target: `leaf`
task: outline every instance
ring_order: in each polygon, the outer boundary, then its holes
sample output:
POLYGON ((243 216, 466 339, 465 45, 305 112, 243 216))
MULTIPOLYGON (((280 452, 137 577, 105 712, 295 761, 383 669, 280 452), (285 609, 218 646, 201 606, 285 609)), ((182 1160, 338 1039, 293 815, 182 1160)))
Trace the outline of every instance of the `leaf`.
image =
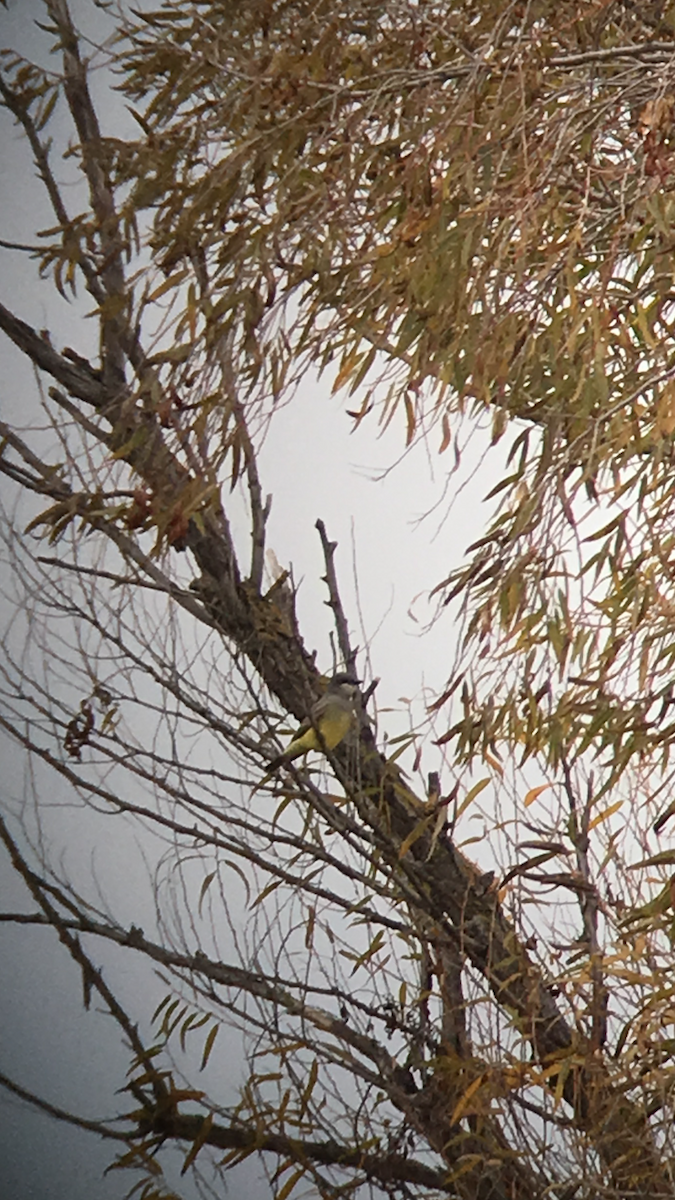
POLYGON ((490 778, 485 778, 478 781, 469 791, 461 803, 453 814, 454 819, 458 820, 463 814, 472 802, 488 785, 491 781, 490 778))
POLYGON ((529 807, 543 792, 552 786, 551 784, 547 783, 535 787, 529 790, 526 794, 523 802, 525 807, 529 807))
POLYGON ((209 1113, 204 1119, 200 1130, 184 1160, 180 1175, 184 1175, 195 1160, 200 1150, 207 1140, 213 1126, 214 1121, 214 1117, 213 1113, 209 1113))
POLYGON ((178 1011, 175 1010, 173 1006, 170 1006, 165 1017, 165 1025, 168 1038, 171 1036, 185 1018, 189 1010, 187 1003, 181 1006, 181 1002, 177 1000, 177 1005, 178 1011))
POLYGON ((666 850, 658 853, 646 859, 644 859, 636 863, 627 865, 627 870, 636 870, 659 865, 675 865, 675 850, 666 850))
POLYGON ((171 1001, 172 997, 171 992, 164 997, 164 998, 158 1005, 153 1014, 151 1018, 151 1024, 154 1024, 159 1015, 163 1010, 171 1001))
POLYGON ((332 386, 332 393, 333 395, 340 390, 350 377, 354 369, 359 362, 361 355, 355 350, 343 357, 341 365, 332 386))
POLYGON ((642 648, 639 664, 638 679, 638 687, 642 693, 645 689, 649 666, 649 657, 650 647, 649 642, 645 641, 642 648))
POLYGON ((198 905, 198 910, 200 917, 202 914, 202 905, 207 891, 217 874, 217 870, 216 869, 204 878, 200 890, 198 905))
POLYGON ((186 362, 191 355, 194 349, 192 343, 184 343, 172 346, 151 356, 147 361, 147 366, 160 365, 164 363, 179 363, 186 362))
POLYGON ((286 1200, 293 1190, 298 1182, 303 1178, 306 1173, 306 1168, 300 1166, 286 1182, 282 1188, 275 1194, 275 1200, 286 1200))
POLYGON ((297 793, 289 790, 283 797, 276 809, 272 821, 272 825, 276 826, 283 813, 286 809, 294 800, 298 798, 297 793))
POLYGON ((316 909, 313 905, 309 910, 309 912, 305 932, 304 944, 306 949, 310 950, 313 945, 316 916, 316 909))
POLYGON ((382 947, 385 935, 383 930, 380 930, 365 951, 355 959, 351 974, 353 977, 357 970, 371 960, 378 952, 382 947))
POLYGON ((486 1080, 486 1074, 481 1074, 470 1084, 457 1103, 454 1109, 449 1122, 451 1126, 457 1123, 463 1115, 467 1109, 473 1096, 475 1095, 486 1080))
POLYGON ((560 1065, 557 1076, 554 1097, 554 1111, 558 1109, 563 1099, 565 1086, 571 1070, 573 1066, 573 1062, 571 1056, 564 1058, 560 1065))
POLYGON ((442 433, 443 435, 439 449, 439 453, 443 453, 448 447, 451 441, 451 429, 449 419, 447 413, 444 413, 442 419, 442 433))
POLYGON ((313 1090, 318 1078, 318 1060, 315 1058, 310 1069, 309 1076, 300 1100, 299 1115, 301 1119, 305 1116, 313 1090))
POLYGON ((207 1064, 220 1027, 217 1023, 214 1023, 207 1036, 204 1047, 200 1067, 200 1072, 205 1068, 207 1064))
POLYGON ((394 764, 400 759, 408 748, 413 747, 417 747, 418 741, 418 734, 415 732, 411 734, 407 733, 390 739, 389 746, 395 746, 397 747, 394 753, 388 755, 387 760, 388 764, 394 764))
POLYGON ((406 446, 410 446, 414 436, 416 425, 415 413, 412 398, 406 390, 404 397, 404 402, 406 413, 407 425, 406 442, 406 446))
POLYGON ((181 269, 168 277, 145 298, 145 302, 149 304, 154 302, 163 296, 168 292, 177 287, 188 278, 189 272, 187 269, 181 269))
POLYGON ((582 540, 586 543, 598 540, 611 532, 617 528, 624 525, 627 513, 623 511, 615 517, 597 531, 587 536, 582 540))
POLYGON ((487 749, 483 754, 483 761, 489 766, 503 779, 504 774, 504 767, 487 749))
POLYGON ((180 1044, 182 1052, 185 1053, 186 1049, 186 1038, 188 1033, 197 1020, 197 1015, 193 1012, 188 1015, 181 1027, 179 1035, 180 1044))
POLYGON ((45 128, 53 112, 59 96, 59 89, 54 87, 45 104, 41 108, 39 115, 35 122, 36 130, 41 131, 45 128))
POLYGON ((232 859, 225 860, 227 864, 240 878, 244 886, 246 893, 246 906, 250 905, 251 892, 249 878, 242 868, 232 859))
POLYGON ((623 804, 623 800, 619 800, 614 803, 598 814, 589 822, 588 827, 589 832, 594 828, 609 818, 610 816, 621 808, 623 804))
POLYGON ((112 458, 116 460, 124 459, 130 456, 132 452, 138 449, 146 443, 148 439, 148 431, 144 426, 139 426, 133 432, 127 440, 122 445, 115 448, 112 452, 112 458))
POLYGON ((546 862, 557 856, 558 851, 547 851, 532 857, 510 869, 503 878, 500 885, 504 887, 513 879, 517 877, 526 875, 536 867, 543 865, 546 862))
POLYGON ((251 906, 253 908, 257 907, 281 885, 281 880, 275 879, 270 882, 258 895, 254 900, 251 906))
POLYGON ((427 832, 434 818, 435 814, 431 814, 419 821, 409 833, 401 844, 398 853, 398 857, 399 861, 403 859, 410 849, 413 844, 427 832))

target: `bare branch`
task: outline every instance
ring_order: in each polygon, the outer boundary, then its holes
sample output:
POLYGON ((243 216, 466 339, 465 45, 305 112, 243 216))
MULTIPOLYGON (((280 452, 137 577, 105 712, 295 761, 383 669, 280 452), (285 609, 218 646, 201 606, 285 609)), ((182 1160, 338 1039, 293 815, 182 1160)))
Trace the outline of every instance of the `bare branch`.
POLYGON ((598 890, 592 878, 589 856, 589 828, 594 800, 593 789, 593 773, 589 773, 586 801, 579 815, 570 768, 565 758, 563 762, 563 783, 570 809, 571 838, 575 847, 578 871, 584 886, 577 890, 583 923, 583 936, 588 948, 592 989, 591 1014, 591 1045, 594 1050, 599 1050, 605 1045, 607 1034, 607 1019, 609 994, 602 967, 602 954, 598 939, 598 921, 600 909, 598 890))
POLYGON ((20 350, 25 353, 37 368, 46 372, 59 382, 71 395, 75 396, 98 409, 104 406, 107 392, 92 370, 88 371, 80 367, 76 367, 54 349, 48 341, 42 337, 29 325, 0 303, 0 327, 20 350))
MULTIPOLYGON (((0 838, 8 851, 12 865, 23 880, 31 894, 73 959, 82 970, 85 1006, 89 1007, 89 997, 92 990, 97 991, 113 1017, 122 1029, 139 1061, 147 1061, 147 1055, 136 1025, 130 1019, 103 978, 102 972, 94 967, 88 956, 83 950, 78 938, 72 935, 62 917, 49 898, 41 880, 29 867, 11 835, 4 819, 0 816, 0 838)), ((152 1073, 151 1085, 156 1101, 160 1101, 166 1092, 162 1078, 152 1073)), ((129 1087, 144 1104, 145 1098, 142 1089, 132 1083, 129 1087)), ((55 888, 51 884, 49 890, 54 895, 55 888)))
POLYGON ((7 249, 25 252, 38 256, 42 253, 43 247, 36 245, 31 245, 9 241, 0 238, 0 247, 7 249))
POLYGON ((348 629, 348 625, 340 599, 334 563, 334 555, 338 544, 328 540, 324 522, 319 518, 314 525, 320 534, 326 568, 325 580, 329 591, 329 598, 328 605, 332 609, 338 636, 338 643, 341 657, 347 669, 355 674, 356 652, 351 648, 348 629))
POLYGON ((604 48, 598 48, 578 54, 552 56, 548 61, 549 66, 567 68, 595 62, 605 62, 620 58, 632 58, 640 60, 647 57, 649 63, 669 63, 675 55, 675 43, 669 42, 650 41, 641 43, 604 48))
POLYGON ((0 1072, 0 1085, 10 1092, 26 1102, 58 1120, 92 1132, 105 1139, 111 1139, 128 1143, 129 1135, 109 1128, 106 1124, 75 1115, 52 1104, 21 1086, 4 1074, 0 1072))
POLYGON ((79 426, 106 446, 110 447, 112 443, 111 436, 93 422, 57 388, 50 387, 49 396, 57 402, 73 419, 79 426))

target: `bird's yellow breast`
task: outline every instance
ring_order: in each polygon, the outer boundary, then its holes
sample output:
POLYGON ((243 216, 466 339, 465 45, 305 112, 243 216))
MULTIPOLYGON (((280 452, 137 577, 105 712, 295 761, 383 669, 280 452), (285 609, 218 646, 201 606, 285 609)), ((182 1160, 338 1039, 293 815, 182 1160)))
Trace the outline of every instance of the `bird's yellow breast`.
POLYGON ((322 715, 319 720, 318 725, 323 744, 320 740, 316 730, 313 726, 307 730, 299 737, 295 739, 287 749, 286 754, 296 756, 311 750, 321 751, 324 747, 330 750, 334 749, 346 735, 354 718, 351 711, 336 708, 322 715))

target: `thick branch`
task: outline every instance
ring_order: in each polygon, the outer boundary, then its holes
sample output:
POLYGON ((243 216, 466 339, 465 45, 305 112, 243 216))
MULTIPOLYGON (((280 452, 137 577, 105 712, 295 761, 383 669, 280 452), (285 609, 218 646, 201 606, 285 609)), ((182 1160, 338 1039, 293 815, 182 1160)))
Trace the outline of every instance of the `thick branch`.
MULTIPOLYGON (((273 1153, 296 1162, 306 1160, 323 1165, 355 1169, 369 1179, 387 1184, 397 1183, 409 1183, 432 1188, 451 1196, 457 1196, 457 1185, 448 1179, 448 1171, 436 1169, 402 1155, 369 1153, 333 1141, 315 1142, 272 1134, 261 1134, 259 1128, 213 1126, 205 1139, 205 1144, 222 1149, 258 1150, 273 1153)), ((159 1118, 148 1126, 150 1131, 179 1140, 194 1143, 203 1131, 204 1119, 200 1116, 179 1115, 159 1118)))
POLYGON ((39 335, 32 327, 0 303, 0 327, 10 339, 31 361, 36 367, 50 375, 72 395, 98 409, 105 405, 106 391, 92 369, 88 371, 70 362, 55 350, 47 340, 39 335))

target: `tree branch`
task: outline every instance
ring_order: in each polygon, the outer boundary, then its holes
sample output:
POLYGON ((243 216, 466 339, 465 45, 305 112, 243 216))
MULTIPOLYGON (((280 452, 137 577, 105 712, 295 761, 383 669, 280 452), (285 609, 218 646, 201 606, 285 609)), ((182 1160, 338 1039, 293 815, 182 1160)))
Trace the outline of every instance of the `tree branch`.
POLYGON ((100 127, 88 88, 87 71, 80 57, 77 35, 73 26, 66 0, 44 0, 60 35, 64 67, 64 91, 80 141, 84 172, 88 181, 92 208, 97 219, 102 258, 101 274, 105 295, 101 308, 101 350, 103 377, 107 387, 116 392, 125 385, 125 359, 132 349, 133 342, 127 322, 128 299, 122 257, 122 247, 112 188, 104 164, 100 127))
POLYGON ((42 337, 28 324, 0 303, 0 327, 17 347, 30 359, 34 366, 50 375, 71 394, 91 405, 98 410, 105 406, 107 395, 106 390, 92 369, 88 371, 71 363, 54 349, 48 341, 42 337))
POLYGON ((317 519, 315 526, 319 533, 322 545, 326 570, 325 580, 329 591, 329 599, 328 604, 333 613, 337 631, 340 654, 347 670, 355 675, 356 667, 356 651, 352 650, 349 637, 348 625, 340 598, 334 562, 334 557, 337 543, 329 541, 324 523, 321 519, 317 519))
MULTIPOLYGON (((35 164, 45 187, 51 205, 60 227, 63 245, 68 247, 68 239, 71 222, 49 163, 48 151, 41 141, 28 108, 0 75, 0 93, 7 108, 23 128, 32 151, 35 164)), ((96 268, 77 242, 77 261, 84 276, 88 290, 98 304, 102 303, 105 296, 96 268)), ((9 248, 30 250, 32 247, 2 243, 9 248)), ((44 254, 44 248, 35 247, 37 254, 44 254)))
MULTIPOLYGON (((0 816, 0 838, 8 851, 12 865, 23 880, 32 896, 47 918, 63 944, 82 971, 85 1007, 89 1007, 89 997, 92 989, 97 992, 124 1033, 139 1062, 148 1062, 147 1053, 138 1032, 137 1026, 133 1024, 104 980, 102 972, 94 967, 88 955, 84 952, 78 938, 72 934, 63 918, 49 898, 42 881, 29 867, 11 835, 4 819, 0 816)), ((156 1101, 160 1102, 165 1096, 166 1089, 162 1078, 150 1069, 150 1084, 156 1101)), ((143 1105, 147 1103, 145 1095, 140 1087, 131 1083, 129 1087, 143 1105)), ((56 896, 56 889, 50 884, 48 891, 56 896)), ((71 908, 70 902, 66 899, 66 908, 71 908)))
POLYGON ((94 1121, 75 1115, 52 1104, 24 1088, 0 1072, 0 1085, 13 1094, 52 1117, 58 1120, 92 1132, 103 1138, 129 1143, 129 1135, 124 1133, 113 1130, 101 1122, 94 1121))

